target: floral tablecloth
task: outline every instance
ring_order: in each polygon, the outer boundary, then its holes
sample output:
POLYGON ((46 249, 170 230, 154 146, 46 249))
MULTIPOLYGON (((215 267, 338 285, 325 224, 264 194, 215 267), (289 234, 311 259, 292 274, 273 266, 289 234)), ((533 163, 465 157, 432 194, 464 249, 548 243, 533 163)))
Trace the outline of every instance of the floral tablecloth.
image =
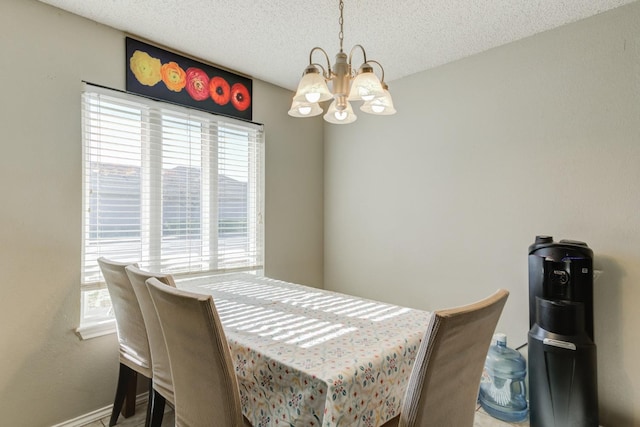
POLYGON ((429 319, 430 313, 243 273, 179 281, 178 287, 213 295, 230 347, 239 383, 243 412, 255 427, 283 426, 310 427, 356 426, 377 427, 398 414, 415 357, 429 319))

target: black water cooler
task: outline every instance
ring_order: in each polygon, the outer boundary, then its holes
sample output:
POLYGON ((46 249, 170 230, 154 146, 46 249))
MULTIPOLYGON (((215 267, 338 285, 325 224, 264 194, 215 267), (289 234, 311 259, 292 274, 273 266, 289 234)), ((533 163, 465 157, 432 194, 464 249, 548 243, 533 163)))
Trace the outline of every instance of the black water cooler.
POLYGON ((551 236, 537 236, 535 243, 529 247, 529 301, 530 329, 528 339, 530 426, 535 427, 598 427, 597 367, 596 348, 594 343, 593 310, 593 252, 585 243, 568 240, 554 242, 551 236))

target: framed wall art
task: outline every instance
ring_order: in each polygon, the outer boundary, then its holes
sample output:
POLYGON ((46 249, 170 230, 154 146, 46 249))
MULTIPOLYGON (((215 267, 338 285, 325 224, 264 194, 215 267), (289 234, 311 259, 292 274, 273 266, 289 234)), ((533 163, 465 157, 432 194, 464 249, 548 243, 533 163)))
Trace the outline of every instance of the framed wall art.
POLYGON ((126 90, 129 92, 214 113, 252 121, 252 79, 217 68, 134 39, 126 37, 126 90))

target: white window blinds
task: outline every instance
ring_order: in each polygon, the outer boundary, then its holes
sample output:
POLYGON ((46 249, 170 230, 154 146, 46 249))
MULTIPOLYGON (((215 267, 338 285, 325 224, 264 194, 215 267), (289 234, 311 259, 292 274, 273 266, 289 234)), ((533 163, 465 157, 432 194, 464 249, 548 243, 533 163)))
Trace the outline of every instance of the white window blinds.
POLYGON ((102 279, 96 260, 102 256, 115 260, 137 262, 145 269, 170 273, 214 272, 241 269, 260 269, 263 262, 263 127, 103 88, 86 85, 82 97, 83 155, 83 223, 82 282, 86 287, 99 288, 102 279))

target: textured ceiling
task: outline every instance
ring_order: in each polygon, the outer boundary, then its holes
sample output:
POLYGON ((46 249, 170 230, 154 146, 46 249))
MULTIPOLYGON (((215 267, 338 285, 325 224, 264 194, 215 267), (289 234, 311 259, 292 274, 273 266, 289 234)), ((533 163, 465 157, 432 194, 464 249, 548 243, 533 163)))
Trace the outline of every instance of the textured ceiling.
MULTIPOLYGON (((39 0, 46 3, 205 61, 293 90, 307 63, 310 50, 317 45, 329 53, 332 64, 339 49, 338 0, 253 0, 39 0)), ((421 71, 609 10, 636 0, 344 0, 344 49, 348 53, 353 45, 360 44, 366 49, 367 58, 377 60, 383 65, 387 82, 421 71)), ((361 53, 355 53, 353 63, 362 63, 361 53)), ((320 55, 314 56, 314 62, 326 63, 320 55)))

